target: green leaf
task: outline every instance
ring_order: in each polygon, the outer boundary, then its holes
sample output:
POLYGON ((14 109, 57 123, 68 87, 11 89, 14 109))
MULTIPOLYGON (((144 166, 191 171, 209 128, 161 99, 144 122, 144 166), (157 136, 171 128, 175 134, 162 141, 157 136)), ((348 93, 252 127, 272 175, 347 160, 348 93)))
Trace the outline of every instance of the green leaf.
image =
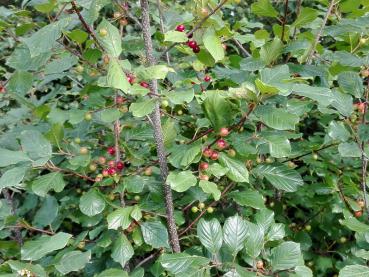
POLYGON ((30 51, 31 57, 39 56, 37 55, 48 52, 59 43, 55 42, 61 35, 62 30, 69 24, 70 17, 66 17, 66 18, 59 20, 47 25, 39 30, 28 38, 24 39, 24 43, 26 44, 30 51))
POLYGON ((209 52, 216 62, 224 59, 225 54, 224 51, 221 41, 212 28, 208 28, 205 33, 203 37, 203 42, 205 47, 209 52))
POLYGON ((224 224, 223 231, 223 236, 225 245, 232 251, 232 256, 236 256, 238 252, 242 250, 244 247, 244 242, 246 239, 248 235, 248 227, 246 223, 240 216, 236 215, 235 216, 227 218, 224 224))
POLYGON ((180 104, 189 103, 193 100, 194 96, 194 91, 193 89, 185 90, 180 90, 176 89, 175 91, 172 91, 165 94, 173 104, 180 105, 180 104))
POLYGON ((300 185, 301 187, 304 183, 300 175, 295 170, 291 169, 284 165, 260 165, 254 169, 253 173, 266 178, 275 188, 289 192, 293 192, 297 190, 300 185))
POLYGON ((179 42, 177 43, 187 42, 188 40, 188 38, 185 32, 173 31, 169 31, 164 34, 164 41, 167 42, 179 42))
POLYGON ((124 268, 127 262, 131 259, 134 254, 134 250, 131 244, 127 238, 124 234, 120 234, 118 238, 116 240, 113 246, 111 256, 113 260, 121 264, 122 268, 124 268))
POLYGON ((339 273, 339 277, 364 277, 369 276, 369 267, 361 265, 348 265, 341 269, 339 273))
POLYGON ((32 73, 21 71, 16 71, 11 77, 7 85, 7 90, 10 92, 23 96, 27 94, 31 89, 33 84, 33 77, 32 73))
POLYGON ((245 252, 250 256, 254 258, 256 258, 260 253, 263 247, 264 243, 264 233, 262 227, 256 224, 249 222, 247 222, 249 236, 247 238, 245 242, 245 252))
POLYGON ((294 93, 301 96, 307 97, 318 102, 321 106, 326 106, 330 105, 333 101, 333 94, 329 88, 321 87, 314 87, 304 84, 294 84, 293 89, 294 93))
POLYGON ((76 29, 67 34, 67 36, 78 43, 81 44, 86 41, 88 37, 88 33, 85 32, 79 29, 76 29))
POLYGON ((88 216, 94 216, 101 213, 104 210, 105 206, 105 201, 102 195, 95 189, 91 189, 83 195, 80 199, 79 207, 82 213, 88 216))
POLYGON ((212 220, 208 221, 201 219, 200 220, 197 226, 197 235, 202 245, 213 254, 216 254, 220 249, 222 245, 223 241, 223 237, 221 225, 217 219, 213 218, 212 220))
POLYGON ((142 217, 142 213, 140 207, 138 205, 134 205, 132 210, 130 216, 137 221, 139 221, 142 217))
POLYGON ((262 122, 267 125, 267 126, 277 130, 294 130, 297 123, 299 123, 300 118, 296 115, 288 112, 284 109, 278 108, 273 108, 269 106, 263 106, 258 108, 255 112, 262 122))
POLYGON ((343 157, 350 157, 354 158, 361 157, 361 151, 357 143, 353 142, 343 142, 345 143, 340 143, 338 146, 338 150, 342 158, 343 157))
MULTIPOLYGON (((103 19, 97 28, 97 37, 100 43, 108 55, 117 58, 119 57, 122 51, 122 38, 121 38, 119 30, 113 25, 108 21, 105 19, 103 19), (100 32, 102 28, 103 29, 107 30, 107 35, 105 36, 101 36, 100 32)), ((125 77, 125 75, 122 76, 125 77)))
POLYGON ((112 88, 119 89, 126 93, 128 93, 131 87, 123 70, 120 64, 116 59, 112 58, 109 63, 108 71, 106 80, 107 86, 112 88))
POLYGON ((353 217, 349 217, 342 220, 340 220, 340 223, 345 226, 349 229, 356 232, 362 232, 360 233, 368 232, 369 230, 369 225, 365 224, 361 222, 357 219, 353 217))
POLYGON ((265 137, 266 139, 269 143, 269 150, 272 157, 279 158, 287 157, 290 155, 291 151, 291 147, 290 142, 287 138, 282 135, 269 135, 265 137))
POLYGON ((171 72, 175 72, 173 69, 165 65, 155 65, 153 66, 143 67, 138 69, 136 73, 139 78, 145 80, 164 79, 165 79, 168 73, 171 72))
POLYGON ((313 273, 311 269, 309 267, 305 266, 296 266, 294 270, 296 274, 296 277, 313 277, 313 273))
POLYGON ((129 110, 133 115, 135 117, 141 117, 151 114, 154 109, 156 104, 156 100, 154 99, 147 99, 142 101, 133 103, 130 105, 129 110))
POLYGON ((12 151, 7 149, 1 148, 0 149, 0 167, 5 167, 10 165, 14 165, 21 162, 30 162, 31 160, 24 152, 20 151, 12 151))
POLYGON ((172 189, 178 192, 182 192, 186 191, 191 187, 196 185, 197 183, 197 178, 193 175, 191 171, 184 171, 180 172, 170 172, 170 173, 167 178, 166 182, 170 185, 172 189))
POLYGON ((219 200, 221 195, 221 191, 220 191, 215 183, 208 181, 204 180, 200 180, 199 185, 204 192, 207 193, 212 194, 213 197, 215 201, 217 201, 219 200))
POLYGON ((128 228, 132 221, 130 217, 131 212, 133 207, 132 206, 130 207, 120 208, 111 213, 107 216, 108 225, 108 229, 113 229, 117 230, 120 226, 124 230, 128 228))
POLYGON ((272 224, 269 229, 268 233, 266 237, 267 240, 269 241, 282 240, 285 235, 285 229, 284 224, 278 223, 272 223, 272 224))
POLYGON ((22 181, 28 168, 24 167, 15 167, 4 172, 2 176, 0 178, 0 193, 2 189, 12 187, 18 186, 22 181))
POLYGON ((337 80, 340 87, 343 92, 346 93, 350 94, 357 98, 361 98, 363 94, 364 90, 363 82, 358 73, 350 71, 346 71, 341 73, 337 76, 337 80))
POLYGON ((283 242, 278 246, 272 249, 271 252, 271 265, 274 272, 280 270, 285 270, 293 268, 298 265, 300 257, 301 257, 300 245, 298 243, 292 242, 283 242))
POLYGON ((185 145, 176 145, 169 150, 171 154, 168 159, 171 164, 176 168, 180 168, 184 167, 185 168, 191 164, 196 162, 200 160, 201 154, 201 143, 193 143, 195 144, 185 145))
POLYGON ((23 151, 27 153, 30 158, 34 161, 33 164, 35 166, 42 166, 51 158, 52 154, 52 147, 50 143, 39 131, 33 130, 26 130, 21 133, 21 143, 23 151))
POLYGON ((86 265, 90 260, 91 256, 91 252, 89 251, 84 252, 78 251, 72 251, 64 254, 61 259, 55 266, 55 267, 58 271, 64 275, 74 271, 78 271, 84 268, 86 265))
POLYGON ((145 243, 153 247, 154 248, 159 248, 164 247, 169 248, 168 235, 167 229, 166 228, 162 223, 157 221, 158 222, 145 222, 141 224, 141 229, 142 233, 145 243))
POLYGON ((276 11, 272 5, 269 0, 258 0, 257 2, 252 4, 251 7, 251 12, 259 16, 273 17, 277 17, 278 16, 278 12, 276 11))
POLYGON ((120 269, 112 268, 110 269, 104 270, 104 271, 100 273, 95 277, 129 277, 128 273, 120 269))
MULTIPOLYGON (((186 253, 180 253, 168 254, 164 253, 159 260, 160 264, 168 271, 176 276, 190 276, 194 271, 196 272, 200 267, 204 266, 210 262, 207 258, 199 256, 192 256, 186 253)), ((197 275, 200 277, 205 275, 197 275)))
POLYGON ((267 65, 269 65, 276 61, 282 53, 283 49, 283 44, 280 40, 279 38, 274 38, 274 40, 265 44, 260 50, 260 59, 267 65))
POLYGON ((119 119, 121 115, 121 114, 118 109, 113 109, 113 108, 111 109, 105 109, 98 114, 99 115, 102 122, 108 123, 112 123, 114 121, 119 119))
POLYGON ((51 236, 42 236, 36 239, 37 240, 26 241, 21 250, 21 259, 24 260, 35 261, 40 259, 53 251, 58 250, 64 248, 67 244, 72 235, 62 232, 61 232, 51 236))
POLYGON ((247 169, 244 163, 243 162, 236 159, 230 157, 224 153, 220 153, 219 157, 219 161, 222 166, 229 169, 227 173, 226 172, 227 177, 236 182, 244 182, 248 183, 249 181, 249 174, 247 169))
POLYGON ((78 63, 78 58, 68 53, 61 55, 61 57, 57 59, 54 60, 46 65, 45 70, 45 74, 56 74, 61 73, 69 69, 73 66, 78 63))
POLYGON ((328 134, 332 139, 336 140, 340 140, 343 142, 347 141, 350 137, 350 133, 346 128, 343 122, 333 121, 331 121, 328 128, 328 134))
POLYGON ((206 117, 209 119, 216 131, 223 127, 231 125, 233 120, 233 113, 231 104, 227 100, 219 91, 206 92, 206 97, 203 103, 203 109, 206 117))
POLYGON ((318 11, 314 9, 307 7, 302 7, 299 15, 295 21, 292 25, 293 27, 300 28, 310 23, 316 19, 318 15, 318 11))
POLYGON ((52 196, 47 196, 42 204, 40 208, 36 213, 34 217, 33 224, 38 227, 44 227, 49 225, 54 221, 58 214, 59 208, 58 202, 56 198, 52 196))
MULTIPOLYGON (((47 277, 48 275, 43 267, 38 264, 23 263, 19 261, 13 260, 9 260, 5 262, 7 263, 3 263, 3 265, 8 264, 13 271, 18 272, 23 269, 26 269, 30 271, 38 277, 47 277)), ((19 274, 15 274, 17 275, 10 275, 8 276, 11 277, 19 276, 19 274)), ((5 277, 9 275, 4 274, 1 274, 5 277)))
POLYGON ((65 185, 62 174, 58 172, 52 172, 54 173, 49 173, 45 175, 42 175, 36 179, 32 182, 32 189, 35 194, 42 197, 45 197, 50 190, 54 190, 56 192, 60 192, 64 189, 65 185))
POLYGON ((248 190, 244 191, 235 191, 228 194, 236 203, 242 206, 248 206, 257 209, 261 209, 265 208, 263 195, 258 192, 258 191, 251 190, 248 190))

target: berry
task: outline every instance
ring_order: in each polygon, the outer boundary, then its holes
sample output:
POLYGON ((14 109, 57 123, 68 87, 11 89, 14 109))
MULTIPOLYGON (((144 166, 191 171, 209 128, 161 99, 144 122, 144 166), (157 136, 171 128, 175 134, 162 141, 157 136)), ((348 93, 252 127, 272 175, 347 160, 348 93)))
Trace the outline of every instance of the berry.
POLYGON ((347 242, 347 238, 343 236, 343 238, 342 236, 339 240, 340 243, 346 243, 347 242))
POLYGON ((229 149, 228 152, 228 156, 233 157, 237 156, 236 155, 236 151, 233 149, 229 149))
POLYGON ((101 155, 98 159, 98 163, 102 165, 104 165, 106 162, 106 158, 102 156, 101 155))
POLYGON ((361 102, 359 103, 354 104, 355 108, 360 112, 358 113, 364 113, 366 104, 361 102))
POLYGON ((128 22, 126 18, 123 18, 119 20, 119 24, 122 26, 124 26, 128 25, 128 22))
POLYGON ((133 84, 135 82, 135 78, 134 75, 130 74, 126 74, 127 79, 130 84, 133 84))
POLYGON ((0 94, 2 94, 6 93, 6 88, 2 85, 0 85, 0 94))
POLYGON ((187 43, 188 46, 193 49, 198 46, 196 42, 197 41, 189 40, 187 43))
POLYGON ((108 196, 109 200, 113 201, 114 199, 115 201, 115 197, 114 193, 110 193, 108 196))
POLYGON ((74 139, 74 141, 76 144, 80 144, 81 143, 81 139, 78 137, 74 139))
POLYGON ((209 180, 209 176, 207 175, 201 175, 200 174, 199 179, 202 180, 208 181, 209 180))
POLYGON ((112 156, 114 156, 116 152, 114 147, 108 147, 107 152, 112 156))
POLYGON ((82 65, 78 65, 79 66, 76 66, 75 70, 77 71, 75 72, 82 73, 84 71, 84 67, 82 65))
POLYGON ((102 171, 102 175, 105 177, 109 176, 109 170, 107 169, 103 169, 102 171))
POLYGON ((290 168, 294 168, 296 165, 294 162, 290 161, 288 163, 288 167, 290 168))
POLYGON ((182 110, 178 110, 177 113, 177 115, 182 115, 183 113, 183 111, 182 110))
POLYGON ((225 137, 229 135, 229 129, 225 127, 222 127, 219 132, 219 134, 221 137, 225 137))
POLYGON ((90 121, 92 118, 92 114, 90 113, 86 113, 84 117, 84 118, 86 121, 90 121))
POLYGON ((197 46, 193 48, 193 52, 195 53, 199 53, 201 49, 200 48, 198 45, 197 46))
POLYGON ((222 149, 226 148, 227 144, 225 140, 221 139, 219 139, 216 143, 218 148, 221 149, 222 149))
POLYGON ((108 174, 112 176, 116 174, 116 169, 111 167, 111 168, 108 169, 108 174))
POLYGON ((111 160, 113 161, 109 161, 108 164, 108 165, 110 168, 114 168, 116 165, 115 161, 111 160))
POLYGON ((204 170, 208 169, 209 165, 209 164, 205 162, 201 162, 199 166, 200 170, 204 170))
POLYGON ((209 148, 205 148, 203 151, 203 155, 207 158, 210 158, 213 152, 213 150, 209 148))
POLYGON ((84 155, 88 153, 88 148, 86 147, 81 147, 79 151, 80 154, 84 155))
POLYGON ((209 10, 206 8, 202 8, 200 12, 202 16, 204 16, 205 17, 209 15, 209 10))
POLYGON ((141 197, 139 195, 135 195, 134 198, 135 201, 140 201, 141 197))
POLYGON ((257 269, 263 269, 264 267, 263 261, 262 260, 258 260, 256 264, 257 269))
POLYGON ((207 210, 207 212, 211 214, 212 213, 214 212, 214 208, 210 207, 208 207, 207 210))
POLYGON ((181 24, 176 27, 176 31, 183 32, 185 31, 185 26, 182 24, 181 24))
POLYGON ((198 205, 199 209, 204 209, 205 208, 205 204, 202 202, 201 201, 198 205))
POLYGON ((103 178, 103 175, 102 174, 98 174, 95 179, 95 182, 101 182, 103 178))
POLYGON ((358 202, 357 203, 359 207, 363 209, 365 207, 365 203, 364 200, 360 199, 356 201, 358 202))
POLYGON ((354 215, 355 215, 356 218, 361 217, 363 213, 360 209, 359 211, 355 211, 354 215))
POLYGON ((152 174, 152 169, 153 168, 149 167, 145 169, 144 174, 147 176, 151 176, 152 174))
POLYGON ((149 88, 149 84, 146 82, 142 81, 141 83, 140 81, 140 86, 144 87, 145 88, 149 88))
POLYGON ((97 169, 97 165, 95 163, 91 163, 89 166, 90 171, 95 171, 97 169))
POLYGON ((223 43, 222 46, 224 50, 227 50, 227 45, 223 43))
POLYGON ((165 108, 169 106, 169 102, 166 100, 162 100, 161 105, 164 109, 165 108))
POLYGON ((109 64, 110 60, 108 56, 106 54, 103 58, 104 65, 105 64, 109 64))
POLYGON ((318 154, 314 153, 313 152, 312 156, 314 160, 317 160, 318 158, 318 154))
POLYGON ((311 225, 307 225, 306 224, 305 229, 307 232, 311 231, 312 228, 311 225))
POLYGON ((369 77, 369 69, 365 69, 360 72, 362 77, 369 77))
POLYGON ((204 77, 204 81, 207 82, 211 82, 212 79, 211 78, 209 75, 207 75, 204 77))
POLYGON ((116 19, 121 17, 123 15, 119 12, 114 12, 113 17, 116 19))
POLYGON ((210 160, 217 160, 219 156, 218 152, 214 151, 213 151, 210 158, 212 159, 210 160))
POLYGON ((124 167, 125 167, 123 162, 119 161, 116 163, 116 169, 120 171, 124 169, 124 167))
POLYGON ((191 210, 193 213, 197 213, 198 211, 198 207, 194 206, 191 208, 191 210))
POLYGON ((269 163, 273 163, 273 159, 269 157, 265 159, 265 162, 271 164, 269 163))
POLYGON ((127 100, 125 98, 121 96, 117 96, 116 99, 116 103, 118 104, 122 104, 127 100))
POLYGON ((188 38, 192 38, 193 37, 193 33, 187 35, 188 38))
POLYGON ((105 37, 108 33, 107 29, 103 28, 102 27, 99 31, 100 36, 105 37))

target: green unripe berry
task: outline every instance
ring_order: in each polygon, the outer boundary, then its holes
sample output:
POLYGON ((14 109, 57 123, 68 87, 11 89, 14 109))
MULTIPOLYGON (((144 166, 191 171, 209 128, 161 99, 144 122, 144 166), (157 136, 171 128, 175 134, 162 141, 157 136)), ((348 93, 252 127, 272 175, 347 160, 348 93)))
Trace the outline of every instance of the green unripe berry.
POLYGON ((193 213, 197 213, 198 211, 198 207, 194 206, 191 208, 191 210, 193 213))

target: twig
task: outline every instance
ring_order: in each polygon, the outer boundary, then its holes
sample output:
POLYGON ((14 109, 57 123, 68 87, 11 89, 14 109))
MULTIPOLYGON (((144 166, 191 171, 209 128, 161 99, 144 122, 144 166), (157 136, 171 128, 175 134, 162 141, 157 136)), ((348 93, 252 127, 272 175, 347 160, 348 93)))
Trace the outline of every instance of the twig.
POLYGON ((251 57, 251 55, 242 45, 236 38, 232 38, 232 39, 241 52, 244 57, 251 57))
POLYGON ((59 20, 58 19, 59 17, 64 10, 66 6, 68 3, 64 3, 61 8, 58 12, 53 19, 53 21, 59 20))
POLYGON ((136 268, 138 268, 145 264, 154 259, 161 253, 162 249, 160 249, 155 252, 151 254, 139 262, 135 267, 136 268))
POLYGON ((287 22, 288 5, 289 0, 285 0, 284 9, 284 13, 282 25, 281 40, 282 41, 284 41, 285 30, 285 26, 287 22))
POLYGON ((303 154, 293 157, 290 158, 282 162, 284 163, 294 160, 299 159, 301 158, 312 154, 312 152, 319 152, 325 149, 335 146, 336 146, 340 143, 331 143, 333 144, 329 144, 322 147, 318 149, 314 150, 312 150, 303 154))
MULTIPOLYGON (((11 212, 13 216, 16 216, 16 209, 15 204, 12 197, 7 189, 3 189, 2 192, 9 205, 11 209, 11 212)), ((19 227, 18 226, 14 226, 12 229, 13 232, 15 237, 15 241, 21 246, 23 245, 23 241, 21 232, 19 227)))
MULTIPOLYGON (((362 162, 361 175, 361 185, 363 193, 364 200, 365 206, 367 213, 368 218, 369 216, 369 209, 367 196, 366 183, 366 179, 368 163, 368 159, 365 154, 365 143, 366 142, 362 141, 360 146, 361 148, 361 158, 362 162)), ((368 110, 368 106, 369 90, 369 79, 367 85, 367 86, 365 94, 365 102, 364 109, 361 120, 361 124, 363 125, 367 124, 366 119, 366 115, 368 110)))
POLYGON ((99 42, 93 30, 87 23, 80 12, 78 8, 75 0, 74 0, 70 2, 72 3, 71 4, 73 9, 76 13, 79 19, 86 30, 91 36, 95 42, 97 46, 101 49, 103 49, 103 48, 99 42))
MULTIPOLYGON (((163 185, 165 202, 166 206, 167 222, 172 250, 177 253, 181 251, 179 241, 177 230, 174 217, 174 209, 172 192, 170 186, 166 182, 168 174, 168 166, 166 154, 165 155, 164 139, 161 125, 160 108, 158 101, 156 101, 154 110, 150 116, 154 131, 154 136, 156 144, 157 152, 163 185)), ((150 21, 148 0, 140 0, 140 2, 142 13, 142 22, 143 30, 142 28, 147 61, 150 66, 155 65, 156 61, 153 55, 153 47, 150 30, 150 21)), ((150 89, 154 94, 158 94, 158 83, 155 78, 151 83, 150 89)), ((154 99, 159 98, 152 94, 150 97, 154 99)))
MULTIPOLYGON (((159 16, 160 24, 160 29, 161 33, 163 33, 164 35, 165 31, 164 26, 163 15, 161 7, 161 1, 159 0, 157 0, 157 4, 159 16)), ((167 64, 170 65, 170 57, 169 52, 165 52, 166 56, 167 64)))
POLYGON ((89 181, 94 182, 96 180, 88 176, 84 175, 83 175, 74 171, 61 168, 55 166, 50 164, 46 164, 46 168, 52 171, 62 172, 69 173, 76 176, 89 181))
MULTIPOLYGON (((211 204, 210 203, 208 207, 204 208, 198 216, 183 230, 179 233, 179 236, 181 236, 186 233, 186 232, 192 228, 192 226, 196 224, 207 211, 207 208, 211 207, 216 205, 220 200, 215 200, 211 204)), ((228 191, 232 189, 235 185, 235 183, 231 183, 222 191, 220 199, 221 199, 225 196, 228 191)))
POLYGON ((320 29, 316 36, 312 46, 311 47, 307 57, 306 63, 309 64, 313 63, 312 62, 312 58, 314 54, 316 47, 319 41, 325 27, 327 23, 329 15, 331 14, 333 7, 335 4, 335 0, 331 0, 330 4, 324 18, 320 29))
MULTIPOLYGON (((191 31, 187 33, 188 38, 190 36, 202 26, 207 20, 210 17, 220 9, 228 0, 222 0, 213 10, 198 23, 195 26, 191 31)), ((177 45, 180 43, 175 43, 173 44, 164 50, 164 51, 161 55, 161 57, 165 56, 167 52, 168 52, 177 45)))

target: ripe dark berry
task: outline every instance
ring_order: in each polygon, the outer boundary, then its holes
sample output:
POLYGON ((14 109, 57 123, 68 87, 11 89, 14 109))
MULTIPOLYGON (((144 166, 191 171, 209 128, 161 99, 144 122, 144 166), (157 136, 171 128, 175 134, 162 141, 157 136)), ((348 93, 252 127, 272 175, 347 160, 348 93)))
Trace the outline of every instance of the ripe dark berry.
POLYGON ((197 46, 193 48, 193 52, 195 53, 199 53, 201 49, 199 48, 201 47, 197 46))
POLYGON ((193 33, 187 35, 188 38, 192 38, 193 37, 193 33))
POLYGON ((218 152, 214 151, 212 152, 214 153, 212 153, 210 158, 213 160, 217 160, 219 156, 218 152))
POLYGON ((188 46, 193 49, 198 46, 196 42, 197 41, 189 40, 187 43, 188 46))
POLYGON ((120 171, 124 169, 124 163, 120 161, 119 160, 116 164, 116 169, 120 171))
POLYGON ((225 140, 221 139, 219 139, 216 143, 218 148, 221 149, 222 149, 226 148, 227 144, 225 140))
POLYGON ((221 137, 225 137, 228 136, 229 132, 229 129, 224 127, 220 129, 219 134, 221 137))
POLYGON ((206 75, 204 78, 204 81, 207 82, 211 82, 211 80, 212 80, 210 76, 206 75))
POLYGON ((129 83, 132 84, 135 82, 135 78, 134 75, 130 74, 127 74, 126 76, 129 83))
POLYGON ((116 152, 114 147, 108 147, 107 151, 111 156, 115 155, 116 152))
POLYGON ((116 173, 116 169, 114 168, 109 168, 108 171, 109 175, 115 175, 116 173))
POLYGON ((213 152, 213 150, 209 148, 207 148, 203 150, 203 155, 208 158, 211 157, 211 156, 213 152))
POLYGON ((183 32, 185 31, 185 26, 182 24, 181 24, 176 27, 176 31, 183 32))
POLYGON ((142 81, 141 83, 140 81, 140 86, 144 87, 145 88, 149 88, 149 84, 146 82, 142 81))
POLYGON ((201 162, 199 166, 200 170, 204 170, 208 169, 209 165, 209 164, 205 162, 201 162))

